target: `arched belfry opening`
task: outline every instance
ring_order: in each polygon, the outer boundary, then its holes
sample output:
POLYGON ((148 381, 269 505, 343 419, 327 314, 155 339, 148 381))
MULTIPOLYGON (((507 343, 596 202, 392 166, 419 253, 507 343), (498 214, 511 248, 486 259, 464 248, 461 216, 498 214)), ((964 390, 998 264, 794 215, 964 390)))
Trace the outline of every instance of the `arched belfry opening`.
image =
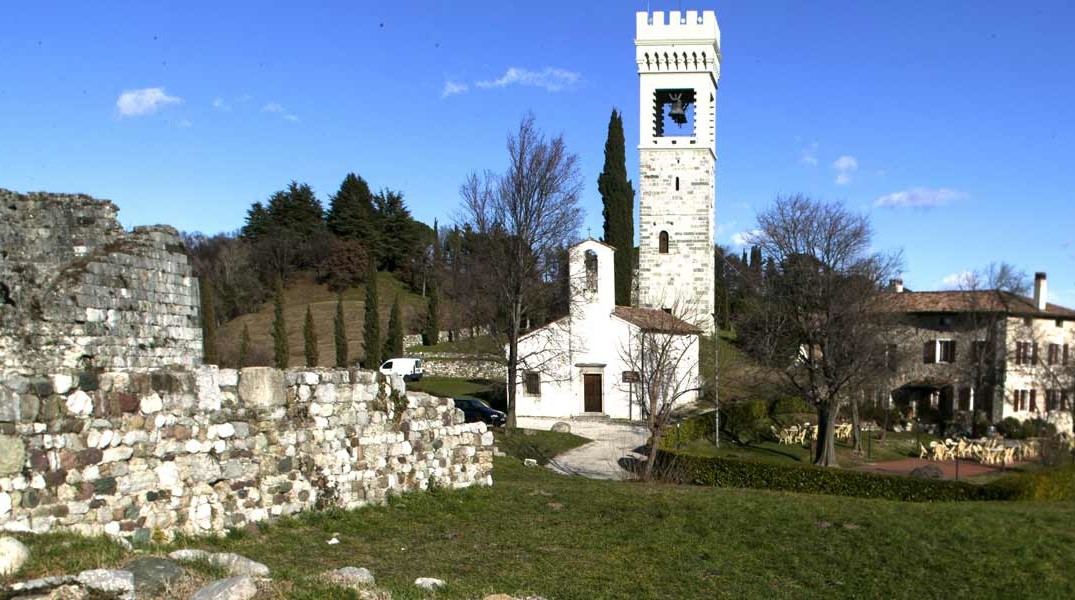
POLYGON ((599 279, 599 263, 597 253, 592 250, 586 250, 584 255, 585 277, 585 286, 587 292, 593 294, 598 291, 599 279))

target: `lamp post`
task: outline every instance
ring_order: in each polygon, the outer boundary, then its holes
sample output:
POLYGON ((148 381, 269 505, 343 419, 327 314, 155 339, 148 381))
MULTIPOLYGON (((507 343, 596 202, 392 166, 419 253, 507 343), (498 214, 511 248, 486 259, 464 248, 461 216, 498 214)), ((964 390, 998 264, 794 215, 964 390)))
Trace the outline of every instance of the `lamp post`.
POLYGON ((719 400, 719 342, 718 313, 713 312, 714 336, 713 340, 714 346, 714 402, 715 406, 714 417, 715 429, 714 436, 716 448, 720 449, 720 435, 719 431, 720 425, 720 416, 719 411, 720 407, 719 400))

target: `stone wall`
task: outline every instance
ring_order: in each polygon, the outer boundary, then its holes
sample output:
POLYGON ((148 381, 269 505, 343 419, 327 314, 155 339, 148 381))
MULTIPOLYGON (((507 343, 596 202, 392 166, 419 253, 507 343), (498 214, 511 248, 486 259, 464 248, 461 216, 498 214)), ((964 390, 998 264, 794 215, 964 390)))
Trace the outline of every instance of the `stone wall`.
POLYGON ((506 367, 503 361, 495 358, 479 355, 455 353, 416 353, 422 360, 423 376, 463 378, 470 379, 506 380, 506 367))
POLYGON ((207 366, 191 370, 128 370, 111 372, 54 370, 40 377, 7 374, 0 382, 0 529, 43 531, 59 528, 90 534, 104 533, 145 539, 157 535, 212 533, 281 515, 322 507, 350 508, 384 501, 389 494, 438 486, 490 485, 493 436, 482 423, 467 424, 450 401, 416 393, 396 394, 388 382, 377 383, 375 373, 355 370, 280 370, 256 366, 239 371, 207 366))
POLYGON ((198 284, 178 231, 168 226, 139 227, 127 233, 118 222, 116 205, 82 195, 33 193, 24 195, 0 189, 0 371, 48 372, 58 368, 92 367, 110 369, 163 367, 169 365, 194 366, 200 363, 202 351, 198 284))

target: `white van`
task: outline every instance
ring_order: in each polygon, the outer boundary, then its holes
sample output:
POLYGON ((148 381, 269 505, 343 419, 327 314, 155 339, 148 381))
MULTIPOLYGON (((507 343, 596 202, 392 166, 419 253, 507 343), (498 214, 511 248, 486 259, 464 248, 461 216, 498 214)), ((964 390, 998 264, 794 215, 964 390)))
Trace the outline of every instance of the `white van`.
POLYGON ((394 374, 402 376, 405 381, 417 381, 421 379, 423 374, 421 359, 415 358, 394 358, 386 361, 379 367, 379 372, 386 375, 390 375, 394 374))

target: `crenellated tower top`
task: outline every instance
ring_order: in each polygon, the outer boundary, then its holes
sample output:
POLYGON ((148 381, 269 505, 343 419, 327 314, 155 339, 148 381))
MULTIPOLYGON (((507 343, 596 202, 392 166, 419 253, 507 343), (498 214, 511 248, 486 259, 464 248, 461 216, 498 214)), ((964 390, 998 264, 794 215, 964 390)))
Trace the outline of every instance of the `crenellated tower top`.
POLYGON ((719 79, 720 53, 720 31, 714 11, 671 11, 667 14, 662 11, 636 13, 636 59, 640 73, 663 72, 708 72, 719 79))

